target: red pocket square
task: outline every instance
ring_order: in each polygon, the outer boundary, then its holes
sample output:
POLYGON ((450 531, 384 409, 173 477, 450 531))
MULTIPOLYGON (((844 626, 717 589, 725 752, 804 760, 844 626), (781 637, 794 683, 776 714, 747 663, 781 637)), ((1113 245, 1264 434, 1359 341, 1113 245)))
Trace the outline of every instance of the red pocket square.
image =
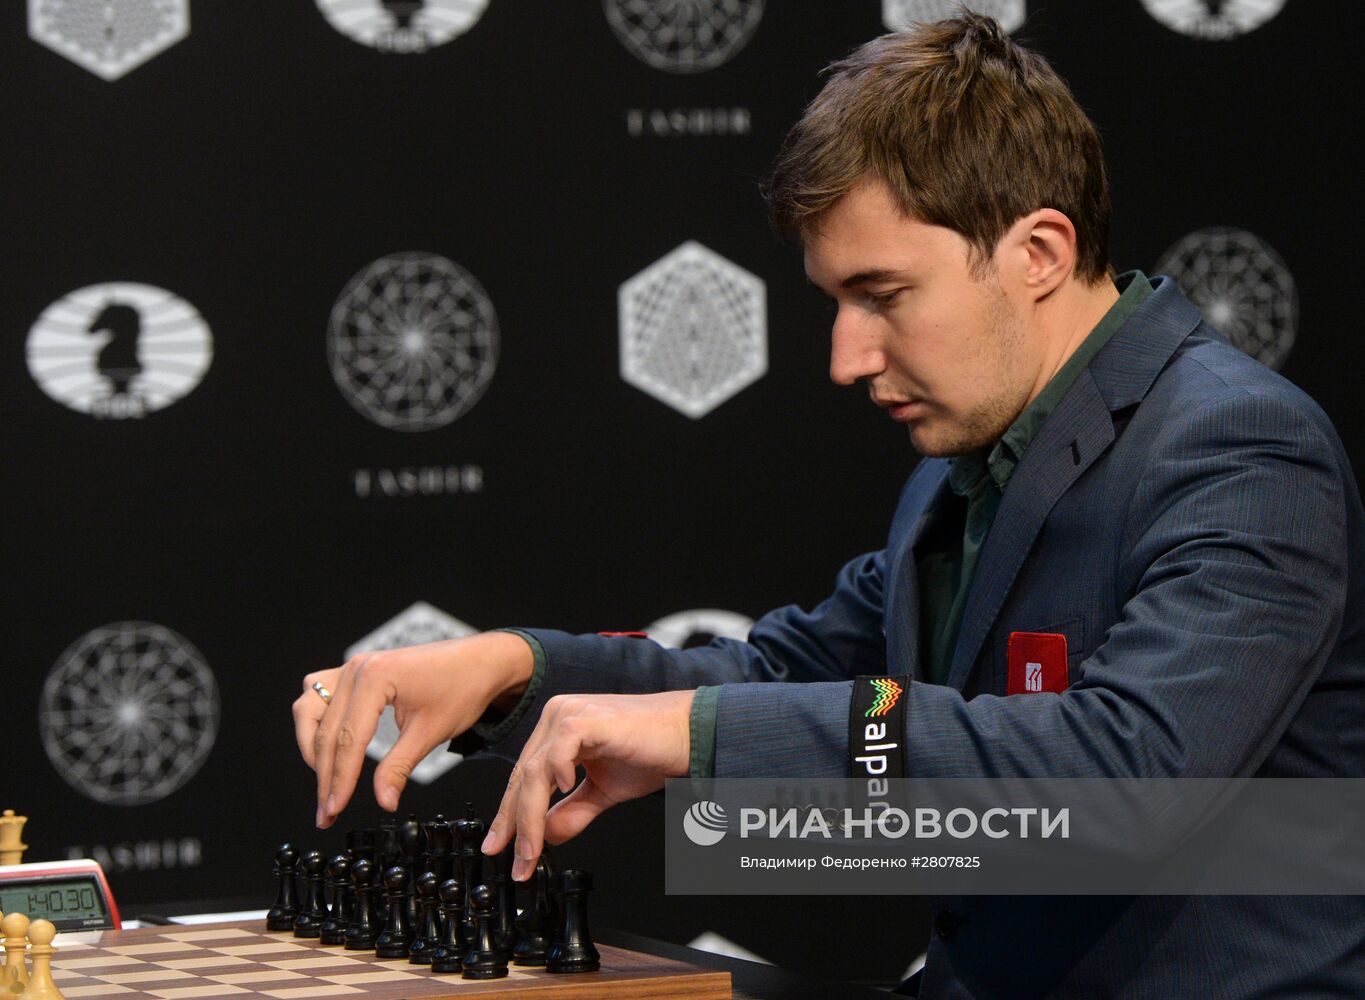
POLYGON ((1063 691, 1068 687, 1067 644, 1065 635, 1054 633, 1014 632, 1009 635, 1007 647, 1008 668, 1007 695, 1063 691))

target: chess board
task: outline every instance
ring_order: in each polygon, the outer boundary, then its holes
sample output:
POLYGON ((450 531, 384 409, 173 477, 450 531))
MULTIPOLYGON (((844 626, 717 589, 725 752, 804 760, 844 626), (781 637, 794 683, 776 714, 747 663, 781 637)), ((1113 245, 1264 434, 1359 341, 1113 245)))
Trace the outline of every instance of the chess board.
POLYGON ((640 953, 599 945, 601 969, 595 973, 549 975, 543 969, 510 967, 507 978, 486 981, 466 980, 459 975, 440 975, 402 960, 380 960, 371 952, 353 952, 294 937, 289 933, 265 931, 263 921, 207 925, 151 927, 89 935, 59 935, 53 967, 54 979, 67 1000, 115 998, 119 1000, 188 1000, 262 997, 291 1000, 355 997, 377 1000, 410 1000, 520 994, 540 1000, 607 998, 731 998, 730 974, 640 953))

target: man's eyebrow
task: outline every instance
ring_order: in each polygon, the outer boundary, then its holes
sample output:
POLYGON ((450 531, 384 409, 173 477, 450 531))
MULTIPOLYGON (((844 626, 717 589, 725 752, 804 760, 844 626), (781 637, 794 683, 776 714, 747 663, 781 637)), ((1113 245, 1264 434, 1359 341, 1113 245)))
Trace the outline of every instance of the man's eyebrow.
MULTIPOLYGON (((839 287, 847 289, 861 285, 896 280, 903 277, 903 272, 886 268, 873 268, 854 273, 841 281, 839 287)), ((819 284, 806 275, 806 281, 813 287, 823 290, 819 284)))

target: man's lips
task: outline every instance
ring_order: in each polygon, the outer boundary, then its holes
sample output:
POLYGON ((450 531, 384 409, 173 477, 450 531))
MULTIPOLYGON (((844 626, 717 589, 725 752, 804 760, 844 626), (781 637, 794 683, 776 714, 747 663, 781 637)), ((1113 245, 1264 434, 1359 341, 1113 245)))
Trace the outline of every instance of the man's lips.
POLYGON ((922 414, 926 406, 922 400, 901 398, 879 397, 874 396, 873 401, 879 407, 885 410, 892 419, 899 422, 907 422, 922 414))

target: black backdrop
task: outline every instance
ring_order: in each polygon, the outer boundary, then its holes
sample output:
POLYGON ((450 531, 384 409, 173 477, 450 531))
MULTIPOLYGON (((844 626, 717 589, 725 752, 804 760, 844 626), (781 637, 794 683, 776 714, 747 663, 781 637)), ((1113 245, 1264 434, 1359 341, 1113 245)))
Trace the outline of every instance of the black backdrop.
MULTIPOLYGON (((4 131, 4 504, 9 572, 0 804, 29 814, 30 859, 96 853, 128 910, 172 900, 270 896, 269 853, 283 838, 313 844, 311 777, 294 750, 288 709, 303 671, 339 663, 346 648, 422 600, 476 628, 527 623, 581 630, 636 628, 683 609, 718 608, 755 616, 780 603, 818 601, 844 559, 878 545, 914 453, 863 396, 827 382, 827 309, 803 280, 798 256, 769 234, 756 186, 785 129, 818 88, 820 67, 886 28, 878 1, 699 3, 700 8, 759 19, 729 58, 682 73, 650 65, 619 38, 606 13, 621 9, 637 33, 669 0, 491 1, 464 33, 422 52, 388 52, 345 36, 322 13, 382 7, 376 0, 250 3, 193 0, 188 34, 111 81, 29 37, 30 26, 62 8, 107 11, 105 0, 37 0, 0 7, 0 116, 4 131), (356 274, 385 256, 415 251, 452 260, 479 283, 496 313, 498 348, 492 379, 459 419, 423 432, 395 431, 364 417, 328 373, 332 308, 356 274), (767 373, 695 419, 621 379, 617 292, 625 281, 691 239, 766 285, 766 315, 734 320, 767 335, 767 373), (111 282, 150 284, 190 304, 211 332, 212 364, 188 393, 138 419, 97 418, 54 399, 51 306, 79 289, 111 282), (112 802, 101 747, 121 766, 172 774, 148 801, 112 802), (177 746, 164 760, 117 728, 129 702, 177 746), (139 702, 131 663, 173 659, 155 698, 139 702), (150 622, 174 633, 123 628, 122 655, 110 655, 102 625, 150 622), (198 684, 198 741, 173 724, 198 684), (53 743, 84 725, 83 744, 53 743), (183 642, 179 661, 156 641, 183 642)), ((1358 389, 1360 288, 1349 276, 1359 224, 1357 181, 1360 4, 1322 0, 1232 0, 1208 6, 1204 36, 1174 30, 1151 12, 1202 6, 1180 0, 1032 1, 1020 37, 1051 57, 1101 128, 1112 170, 1115 265, 1151 270, 1185 234, 1221 226, 1255 235, 1206 243, 1226 274, 1212 293, 1233 319, 1294 341, 1279 367, 1325 406, 1359 467, 1365 442, 1358 389)), ((598 920, 681 941, 709 928, 784 963, 870 978, 892 978, 921 950, 926 910, 910 899, 787 903, 662 897, 658 803, 643 801, 605 819, 566 852, 599 870, 598 920), (862 932, 872 919, 905 929, 897 943, 862 932)), ((412 809, 429 814, 471 798, 491 809, 502 766, 472 761, 409 793, 412 809)), ((430 0, 381 13, 413 17, 409 42, 442 10, 481 9, 475 0, 430 0)), ((95 337, 68 313, 67 344, 94 372, 95 337)), ((177 0, 118 0, 156 20, 176 17, 177 0)), ((363 789, 352 823, 375 817, 363 789)), ((104 362, 94 383, 118 387, 104 362)))

